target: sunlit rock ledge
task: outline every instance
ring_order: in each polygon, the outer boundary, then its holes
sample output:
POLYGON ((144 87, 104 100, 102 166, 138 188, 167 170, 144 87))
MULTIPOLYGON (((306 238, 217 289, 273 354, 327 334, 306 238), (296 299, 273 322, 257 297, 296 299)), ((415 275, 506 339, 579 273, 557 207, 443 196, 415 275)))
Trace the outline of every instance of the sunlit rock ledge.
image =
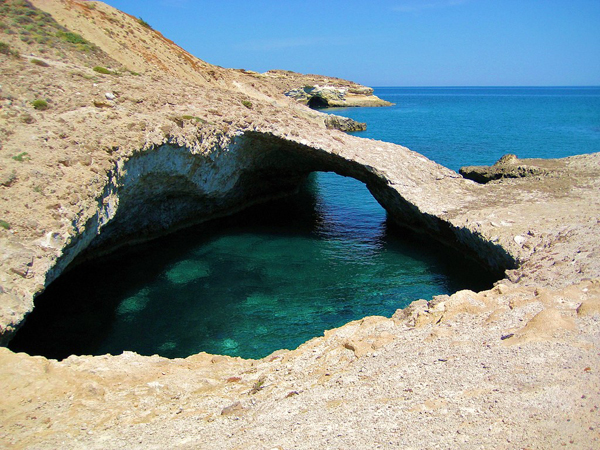
POLYGON ((272 70, 262 74, 251 72, 253 76, 266 80, 287 96, 300 103, 315 109, 331 107, 372 107, 389 106, 393 104, 381 99, 373 94, 373 88, 350 81, 337 78, 311 74, 303 74, 295 72, 282 70, 272 70))
POLYGON ((365 87, 356 88, 328 85, 324 86, 314 85, 316 86, 307 85, 302 87, 289 90, 285 92, 285 95, 292 98, 300 103, 305 104, 314 109, 332 107, 359 107, 388 106, 392 103, 383 100, 372 94, 374 89, 365 87))

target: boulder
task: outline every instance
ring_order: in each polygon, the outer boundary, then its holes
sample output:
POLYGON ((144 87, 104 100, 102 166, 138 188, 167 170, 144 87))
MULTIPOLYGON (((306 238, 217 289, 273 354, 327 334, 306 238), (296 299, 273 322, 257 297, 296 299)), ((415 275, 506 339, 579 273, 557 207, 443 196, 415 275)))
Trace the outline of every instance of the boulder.
POLYGON ((340 116, 329 114, 325 119, 325 125, 327 129, 335 129, 346 132, 364 131, 368 128, 366 123, 356 121, 352 119, 340 116))
POLYGON ((514 154, 508 154, 501 157, 493 166, 467 166, 460 168, 459 172, 463 177, 477 182, 483 184, 503 178, 518 178, 547 175, 549 172, 547 169, 530 164, 523 164, 514 154))

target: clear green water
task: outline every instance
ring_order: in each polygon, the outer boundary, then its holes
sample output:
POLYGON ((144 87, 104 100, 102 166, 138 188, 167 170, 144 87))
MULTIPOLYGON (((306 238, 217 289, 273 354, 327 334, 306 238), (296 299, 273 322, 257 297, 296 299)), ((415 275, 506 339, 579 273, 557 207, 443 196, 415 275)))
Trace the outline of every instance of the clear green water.
MULTIPOLYGON (((359 182, 329 174, 317 174, 298 196, 251 210, 208 227, 193 228, 73 270, 52 284, 37 302, 35 310, 10 345, 11 349, 63 359, 70 354, 117 354, 125 350, 180 358, 200 351, 257 358, 281 348, 293 348, 328 329, 371 314, 390 315, 413 300, 451 292, 464 288, 483 289, 491 284, 490 276, 473 264, 448 251, 390 226, 382 209, 359 182)), ((368 130, 359 136, 399 143, 457 171, 462 165, 492 164, 505 153, 514 153, 521 157, 553 158, 600 151, 600 87, 539 88, 376 88, 375 94, 397 104, 388 108, 355 108, 330 111, 368 123, 368 130)))
POLYGON ((481 289, 491 286, 492 278, 473 263, 436 245, 394 228, 386 219, 386 214, 360 182, 328 173, 313 174, 298 196, 252 209, 209 227, 196 227, 80 267, 62 276, 38 298, 35 310, 10 345, 11 349, 60 359, 73 354, 118 354, 127 349, 144 355, 158 354, 169 357, 184 357, 200 351, 259 359, 281 348, 291 349, 329 329, 368 315, 390 315, 414 300, 452 292, 462 288, 481 289))

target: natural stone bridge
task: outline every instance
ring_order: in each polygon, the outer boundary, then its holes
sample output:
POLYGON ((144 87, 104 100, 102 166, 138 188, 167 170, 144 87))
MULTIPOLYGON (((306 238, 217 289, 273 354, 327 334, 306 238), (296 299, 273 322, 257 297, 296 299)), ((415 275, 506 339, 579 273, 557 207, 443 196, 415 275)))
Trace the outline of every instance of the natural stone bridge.
POLYGON ((97 215, 88 222, 82 235, 75 238, 51 274, 50 280, 56 276, 84 250, 92 254, 113 249, 117 246, 151 238, 193 223, 202 222, 234 212, 253 204, 293 193, 310 172, 328 171, 361 180, 397 223, 423 233, 468 253, 488 265, 490 269, 498 271, 515 267, 515 257, 495 243, 468 229, 454 219, 460 211, 479 198, 483 189, 474 183, 412 151, 400 146, 349 137, 312 142, 281 136, 271 132, 248 131, 240 132, 224 145, 211 152, 198 154, 185 147, 169 144, 164 144, 136 154, 118 163, 109 176, 97 215))
MULTIPOLYGON (((341 86, 345 96, 341 105, 374 104, 369 92, 352 83, 283 72, 260 74, 220 68, 197 59, 136 19, 98 2, 71 0, 8 1, 6 8, 30 9, 32 3, 51 13, 62 25, 98 46, 98 51, 84 53, 60 44, 60 58, 49 44, 36 56, 41 65, 29 63, 31 46, 18 39, 28 25, 12 21, 2 40, 24 56, 2 55, 2 104, 0 184, 0 343, 4 345, 34 307, 33 299, 76 260, 194 223, 232 213, 250 204, 291 193, 308 172, 328 169, 363 181, 396 222, 464 251, 495 270, 510 268, 492 289, 482 292, 463 291, 416 301, 390 318, 368 317, 328 331, 292 351, 280 350, 258 361, 200 353, 181 360, 131 354, 71 357, 60 361, 0 349, 0 442, 11 448, 224 448, 336 448, 407 447, 514 448, 598 447, 597 409, 600 404, 600 239, 600 154, 586 155, 552 161, 528 161, 516 168, 496 167, 488 172, 486 185, 478 185, 400 146, 355 137, 327 128, 341 125, 281 94, 297 87, 323 100, 337 92, 316 92, 307 86, 341 86), (29 106, 33 93, 48 100, 49 110, 39 111, 29 106), (129 69, 107 76, 90 69, 94 66, 129 69)), ((50 16, 44 16, 46 30, 53 25, 50 16)))
MULTIPOLYGON (((385 398, 384 408, 394 401, 386 427, 421 419, 412 405, 447 399, 453 408, 493 403, 514 432, 514 412, 532 408, 520 389, 505 389, 522 383, 524 365, 536 360, 536 381, 542 388, 535 390, 535 403, 545 410, 556 389, 555 368, 577 360, 565 376, 561 404, 581 406, 581 392, 597 392, 584 367, 596 367, 597 347, 583 340, 597 332, 591 316, 600 310, 598 298, 598 260, 599 154, 545 162, 546 176, 477 184, 402 147, 319 129, 301 134, 305 139, 271 129, 252 129, 214 140, 188 141, 176 136, 115 158, 101 193, 90 205, 89 212, 76 219, 70 235, 51 232, 36 246, 6 245, 17 263, 25 250, 36 256, 33 265, 13 267, 24 289, 2 292, 4 312, 10 306, 12 313, 2 315, 5 341, 32 307, 31 297, 65 269, 80 254, 108 249, 136 239, 146 239, 184 225, 228 214, 249 204, 292 193, 303 178, 312 171, 332 171, 361 180, 396 221, 471 254, 495 270, 516 266, 498 286, 481 294, 468 291, 417 301, 391 318, 371 317, 331 330, 292 351, 281 351, 259 361, 200 354, 183 359, 144 357, 127 352, 117 356, 73 356, 61 362, 19 354, 0 347, 1 378, 6 391, 3 424, 29 437, 31 443, 44 442, 52 449, 76 432, 88 448, 122 439, 128 446, 141 436, 162 447, 165 430, 195 443, 206 442, 207 434, 216 442, 232 429, 249 441, 258 442, 262 435, 251 425, 259 421, 271 440, 285 425, 284 436, 303 419, 313 423, 346 423, 347 417, 367 414, 370 420, 382 420, 380 413, 362 405, 385 398), (557 345, 551 337, 571 332, 557 345), (462 400, 461 389, 476 393, 462 400), (27 419, 33 423, 27 430, 21 426, 27 419), (421 384, 426 370, 429 384, 421 384)), ((489 416, 475 416, 482 436, 489 431, 489 416)), ((428 409, 435 425, 449 419, 447 414, 428 409)), ((588 430, 593 411, 588 415, 576 420, 580 430, 588 430)), ((529 412, 519 420, 529 428, 529 412)))
POLYGON ((7 245, 7 258, 14 256, 15 266, 11 270, 22 275, 20 294, 5 292, 2 319, 3 341, 7 341, 33 306, 33 296, 54 280, 78 257, 88 257, 137 241, 146 240, 184 226, 227 215, 255 203, 287 195, 295 191, 308 174, 315 171, 331 171, 363 181, 372 194, 398 224, 426 234, 471 256, 499 273, 506 269, 515 269, 551 239, 540 231, 546 228, 549 213, 537 214, 535 204, 545 208, 547 200, 541 179, 536 180, 538 192, 522 189, 522 185, 493 184, 479 185, 401 146, 383 142, 363 139, 323 129, 313 129, 302 133, 255 128, 221 136, 218 140, 198 139, 191 141, 175 137, 166 143, 147 144, 144 148, 118 158, 105 178, 103 191, 91 212, 74 219, 68 235, 51 232, 33 246, 7 245), (311 136, 307 140, 297 136, 311 136))
MULTIPOLYGON (((105 181, 104 192, 96 201, 95 215, 80 217, 70 236, 49 233, 36 247, 28 249, 32 255, 41 250, 54 250, 56 256, 48 258, 46 267, 38 263, 34 267, 20 268, 28 273, 23 282, 29 284, 34 295, 58 276, 80 255, 89 256, 140 240, 146 240, 187 225, 230 214, 252 204, 292 193, 310 172, 331 171, 363 181, 373 195, 398 224, 429 235, 468 254, 499 273, 506 269, 513 269, 533 252, 540 236, 530 235, 536 218, 529 213, 527 221, 517 209, 521 190, 504 186, 476 184, 412 151, 398 145, 359 138, 325 130, 312 130, 309 140, 272 130, 253 129, 223 137, 209 148, 196 142, 174 142, 152 145, 117 160, 105 181)), ((4 342, 32 308, 32 298, 25 295, 12 301, 26 306, 17 309, 21 314, 3 315, 4 342)), ((529 204, 533 194, 527 193, 529 204)))

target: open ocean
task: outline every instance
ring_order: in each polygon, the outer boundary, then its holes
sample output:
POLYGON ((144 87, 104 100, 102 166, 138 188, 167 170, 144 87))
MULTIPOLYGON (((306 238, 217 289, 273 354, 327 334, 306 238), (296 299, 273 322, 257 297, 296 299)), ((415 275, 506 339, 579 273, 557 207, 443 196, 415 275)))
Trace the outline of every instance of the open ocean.
POLYGON ((418 88, 382 87, 375 89, 375 95, 396 104, 392 107, 372 108, 335 108, 326 111, 368 123, 367 131, 353 134, 363 137, 387 141, 406 146, 449 168, 456 170, 465 165, 491 165, 506 153, 514 153, 520 158, 556 158, 600 151, 600 87, 436 87, 418 88))
MULTIPOLYGON (((297 196, 250 209, 213 226, 191 228, 81 266, 60 277, 36 301, 36 308, 10 345, 11 349, 60 359, 73 354, 118 354, 127 349, 148 355, 156 353, 169 357, 184 357, 200 351, 259 359, 280 348, 294 348, 323 331, 369 315, 390 315, 412 301, 466 288, 478 290, 492 286, 493 278, 460 255, 392 226, 383 210, 359 181, 326 173, 313 174, 297 196)), ((419 152, 441 164, 456 170, 462 165, 491 164, 508 152, 521 157, 558 157, 600 151, 600 88, 377 88, 375 94, 396 104, 392 107, 326 110, 368 123, 368 131, 356 135, 399 143, 419 152)))

